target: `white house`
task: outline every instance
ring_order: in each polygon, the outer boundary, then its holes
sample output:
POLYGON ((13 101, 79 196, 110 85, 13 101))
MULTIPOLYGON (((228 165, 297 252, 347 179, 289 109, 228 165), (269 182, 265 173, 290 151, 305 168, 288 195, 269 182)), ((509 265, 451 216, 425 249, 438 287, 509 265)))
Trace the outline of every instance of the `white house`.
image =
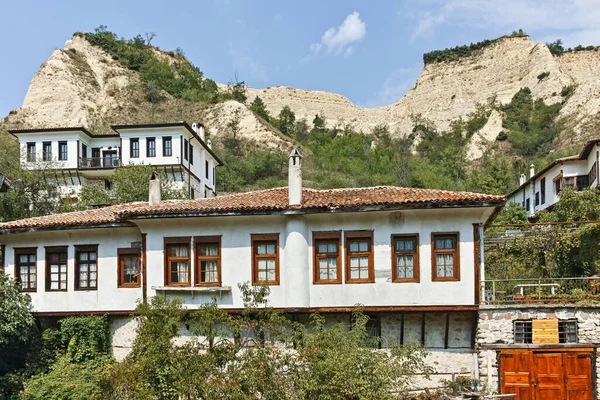
POLYGON ((138 164, 152 165, 164 171, 169 180, 175 182, 177 188, 184 189, 188 192, 191 198, 213 197, 216 193, 216 167, 222 164, 212 149, 210 139, 205 141, 205 128, 200 124, 189 125, 185 122, 133 125, 114 125, 110 134, 97 134, 81 127, 17 130, 8 131, 19 139, 22 167, 30 169, 51 169, 56 171, 58 197, 77 197, 82 186, 88 184, 96 184, 111 189, 111 176, 116 169, 123 165, 138 164))
POLYGON ((20 281, 32 300, 35 312, 40 318, 93 313, 113 315, 114 347, 127 346, 118 332, 128 332, 129 317, 138 302, 159 294, 181 298, 184 306, 192 310, 215 297, 219 306, 232 312, 239 312, 243 306, 238 284, 245 282, 271 286, 270 303, 275 309, 295 314, 300 322, 311 312, 321 312, 335 320, 350 322, 350 312, 358 303, 371 318, 369 329, 372 334, 382 337, 383 346, 392 341, 420 343, 441 354, 436 363, 449 374, 437 376, 448 379, 451 373, 473 371, 473 345, 483 267, 481 260, 483 224, 504 204, 504 197, 474 193, 392 187, 378 187, 328 190, 302 189, 300 153, 291 152, 289 188, 278 188, 204 199, 130 203, 92 210, 0 223, 0 243, 3 247, 5 271, 20 281))
POLYGON ((534 217, 536 213, 552 206, 559 200, 559 194, 562 189, 571 188, 577 191, 581 191, 586 188, 599 187, 598 177, 600 163, 598 161, 600 157, 600 139, 587 141, 580 154, 554 160, 536 174, 532 164, 530 168, 529 180, 523 173, 520 178, 520 187, 507 195, 507 203, 517 203, 526 208, 528 217, 534 217))

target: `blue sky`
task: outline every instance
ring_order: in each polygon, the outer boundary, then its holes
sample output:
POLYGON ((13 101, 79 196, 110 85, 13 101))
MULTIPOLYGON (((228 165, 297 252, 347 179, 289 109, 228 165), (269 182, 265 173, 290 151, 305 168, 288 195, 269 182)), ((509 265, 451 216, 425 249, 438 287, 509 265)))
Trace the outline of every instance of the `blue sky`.
POLYGON ((0 118, 21 105, 31 78, 55 48, 59 48, 77 31, 91 31, 100 24, 126 38, 147 32, 156 32, 154 44, 167 51, 181 47, 189 59, 209 77, 223 84, 237 77, 255 88, 283 85, 312 90, 323 90, 343 94, 357 105, 371 107, 394 103, 411 88, 422 67, 422 54, 428 51, 493 38, 521 28, 538 41, 550 41, 561 37, 568 46, 600 44, 600 0, 417 0, 395 1, 313 0, 245 1, 241 0, 205 1, 122 1, 107 0, 91 2, 59 0, 33 1, 21 0, 2 3, 3 22, 0 26, 0 40, 3 57, 0 63, 0 118))

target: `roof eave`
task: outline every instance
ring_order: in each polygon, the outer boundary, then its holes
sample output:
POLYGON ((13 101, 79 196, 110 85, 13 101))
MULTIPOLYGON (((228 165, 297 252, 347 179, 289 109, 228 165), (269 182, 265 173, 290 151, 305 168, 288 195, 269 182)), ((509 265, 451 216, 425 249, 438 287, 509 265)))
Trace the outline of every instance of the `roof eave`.
POLYGON ((59 225, 32 227, 0 228, 0 235, 11 234, 25 233, 45 231, 70 230, 79 229, 108 228, 134 227, 137 226, 133 223, 128 221, 122 221, 118 222, 107 223, 97 224, 79 224, 59 225))

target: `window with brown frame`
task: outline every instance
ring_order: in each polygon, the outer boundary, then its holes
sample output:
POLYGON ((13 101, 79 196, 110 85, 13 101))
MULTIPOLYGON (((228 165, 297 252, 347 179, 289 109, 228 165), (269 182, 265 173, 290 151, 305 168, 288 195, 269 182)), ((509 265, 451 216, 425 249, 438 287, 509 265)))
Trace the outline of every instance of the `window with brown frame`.
POLYGON ((46 247, 46 291, 67 291, 67 271, 68 247, 64 246, 65 247, 46 247))
POLYGON ((195 237, 194 239, 196 246, 196 259, 197 257, 195 276, 195 285, 200 286, 221 286, 221 236, 205 236, 203 237, 195 237))
POLYGON ((344 233, 346 242, 346 283, 375 283, 374 274, 373 251, 372 247, 373 235, 373 231, 352 231, 344 233))
POLYGON ((253 283, 253 284, 274 285, 279 285, 279 246, 278 242, 279 234, 251 234, 252 246, 253 283))
POLYGON ((458 233, 434 233, 432 236, 432 281, 456 281, 460 280, 459 240, 459 236, 458 233))
POLYGON ((15 248, 15 276, 22 286, 22 291, 29 291, 34 292, 37 288, 37 248, 15 248))
POLYGON ((313 266, 313 283, 318 284, 338 284, 342 282, 340 242, 341 235, 340 232, 313 232, 313 249, 314 255, 313 266))
POLYGON ((168 286, 190 286, 191 279, 190 256, 190 242, 191 238, 187 237, 182 238, 165 238, 165 259, 166 281, 168 286))
POLYGON ((419 249, 419 242, 417 234, 403 234, 399 235, 392 235, 392 245, 393 249, 392 260, 392 278, 393 282, 419 282, 420 278, 419 249))
POLYGON ((97 286, 98 270, 97 261, 98 245, 89 245, 85 246, 75 246, 75 290, 96 290, 97 286))
POLYGON ((140 248, 121 248, 117 249, 118 255, 118 269, 119 273, 118 278, 118 287, 129 288, 140 288, 140 278, 141 274, 140 269, 140 248))

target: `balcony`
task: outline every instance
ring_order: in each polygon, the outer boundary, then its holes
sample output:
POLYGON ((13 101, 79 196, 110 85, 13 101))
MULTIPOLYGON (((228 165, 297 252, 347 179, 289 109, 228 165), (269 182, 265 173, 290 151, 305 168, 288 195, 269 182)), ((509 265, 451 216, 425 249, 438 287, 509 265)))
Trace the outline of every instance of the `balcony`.
POLYGON ((481 284, 485 294, 481 303, 486 305, 531 304, 579 304, 583 305, 594 304, 600 304, 600 275, 591 277, 561 278, 510 279, 481 281, 481 284))
POLYGON ((118 158, 110 157, 97 157, 83 158, 79 157, 79 169, 109 169, 121 166, 121 162, 118 158))

